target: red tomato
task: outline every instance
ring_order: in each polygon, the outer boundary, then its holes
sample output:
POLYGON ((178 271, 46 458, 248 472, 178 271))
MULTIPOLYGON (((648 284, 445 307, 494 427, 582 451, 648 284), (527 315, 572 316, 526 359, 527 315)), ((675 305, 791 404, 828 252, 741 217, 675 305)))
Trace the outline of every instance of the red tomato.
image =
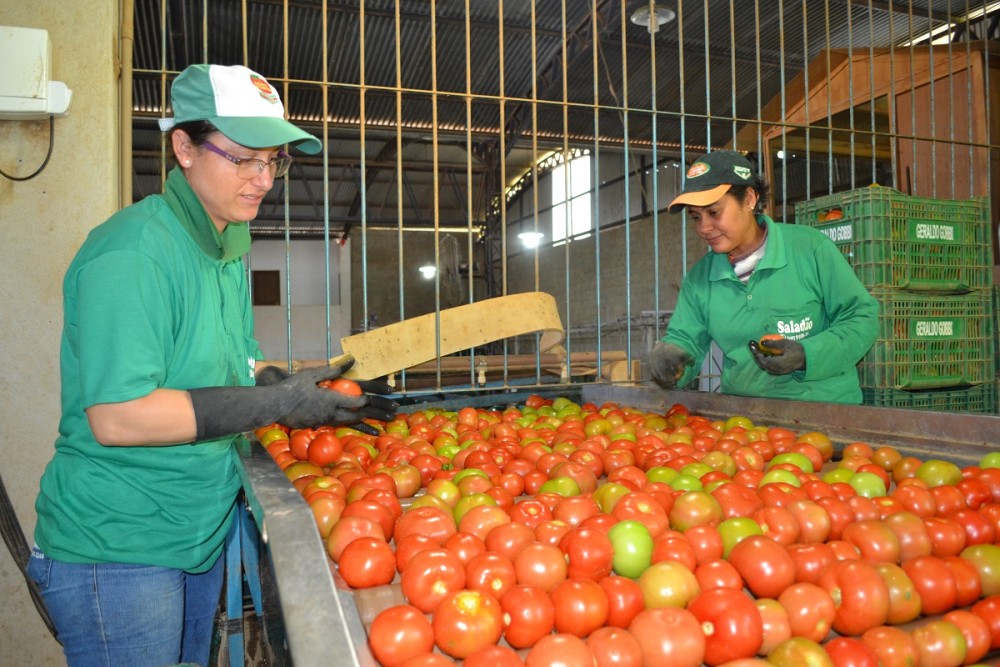
POLYGON ((490 551, 499 553, 513 560, 520 550, 535 540, 534 531, 525 524, 512 521, 495 526, 488 532, 484 541, 486 548, 490 551))
POLYGON ((443 547, 455 553, 459 558, 463 565, 467 565, 472 558, 486 551, 486 546, 482 539, 473 534, 464 532, 458 532, 445 540, 443 547))
POLYGON ((353 541, 362 537, 373 537, 386 542, 386 538, 381 526, 376 522, 368 518, 357 516, 342 516, 340 520, 333 526, 327 540, 327 551, 334 562, 338 562, 345 547, 353 541))
POLYGON ((668 606, 685 607, 700 591, 696 577, 687 567, 675 561, 665 561, 648 566, 638 578, 638 583, 642 591, 646 607, 651 608, 668 606))
POLYGON ((858 520, 844 528, 842 539, 855 546, 864 560, 875 563, 886 562, 895 563, 899 561, 900 551, 900 543, 896 535, 886 523, 880 519, 858 520))
POLYGON ((525 524, 533 529, 541 522, 552 519, 552 512, 546 504, 535 498, 529 498, 516 502, 509 512, 511 520, 525 524))
POLYGON ((763 641, 763 626, 760 614, 751 598, 741 590, 718 588, 700 592, 686 607, 700 622, 705 635, 705 650, 704 661, 709 665, 717 665, 740 658, 748 658, 756 655, 763 641))
POLYGON ((601 580, 599 584, 604 591, 608 601, 608 614, 607 625, 615 627, 627 628, 638 613, 642 611, 645 607, 642 589, 634 580, 623 576, 611 575, 601 580))
POLYGON ((400 579, 402 592, 410 604, 427 613, 432 613, 446 596, 465 588, 465 568, 454 553, 444 549, 428 549, 416 553, 410 560, 400 579))
POLYGON ((970 611, 986 621, 991 633, 991 638, 990 649, 993 650, 1000 648, 1000 595, 993 595, 985 598, 976 603, 971 607, 970 611))
POLYGON ((966 641, 966 655, 963 664, 970 665, 979 661, 989 652, 991 641, 991 631, 985 620, 970 611, 955 609, 943 615, 942 620, 955 624, 961 631, 966 641))
POLYGON ((911 621, 921 614, 922 602, 920 595, 906 571, 894 563, 877 563, 876 567, 886 584, 889 595, 889 609, 886 624, 897 625, 911 621))
POLYGON ((696 566, 694 572, 699 585, 702 591, 718 588, 725 588, 742 591, 744 587, 744 582, 738 571, 729 561, 722 559, 715 559, 696 566))
POLYGON ((347 378, 339 377, 332 380, 327 380, 319 383, 322 387, 344 394, 351 396, 361 396, 363 392, 359 384, 356 382, 347 378))
POLYGON ((585 641, 574 635, 557 633, 548 635, 540 639, 530 651, 525 662, 527 667, 593 667, 594 661, 585 641))
POLYGON ((338 571, 349 586, 359 589, 388 584, 392 581, 396 573, 395 564, 395 556, 391 547, 382 539, 371 537, 361 537, 349 543, 342 552, 338 564, 338 571))
POLYGON ((703 662, 705 654, 705 636, 696 617, 686 609, 674 607, 646 608, 634 618, 628 629, 638 641, 642 652, 644 665, 669 665, 673 667, 699 667, 703 662))
POLYGON ((516 648, 528 648, 534 645, 538 640, 552 632, 554 625, 554 606, 548 593, 537 587, 517 584, 504 593, 500 600, 501 607, 505 615, 506 623, 504 634, 507 643, 516 648))
POLYGON ((307 460, 321 467, 331 466, 339 458, 343 451, 343 446, 340 440, 332 432, 327 431, 316 434, 308 445, 307 452, 307 460))
POLYGON ((823 647, 835 667, 879 667, 879 662, 870 648, 858 638, 842 637, 836 637, 825 643, 823 647))
POLYGON ((957 597, 957 586, 955 576, 943 559, 933 556, 925 556, 912 559, 903 563, 902 567, 911 580, 922 601, 922 614, 929 615, 941 614, 954 608, 957 597))
POLYGON ((432 651, 434 644, 434 633, 431 623, 420 610, 410 605, 399 605, 386 608, 376 615, 368 631, 369 646, 376 660, 385 667, 397 667, 411 656, 432 651))
POLYGON ((643 667, 641 646, 632 634, 626 629, 606 626, 597 630, 589 635, 586 642, 594 660, 594 667, 643 667))
POLYGON ((941 557, 958 555, 965 547, 966 534, 964 528, 956 521, 947 517, 936 516, 923 519, 932 547, 931 555, 941 557))
POLYGON ((464 658, 485 647, 495 645, 502 635, 504 624, 500 603, 490 594, 469 590, 459 590, 445 596, 435 610, 432 624, 436 646, 445 653, 456 658, 464 658))
POLYGON ((327 492, 315 492, 312 498, 308 503, 317 525, 321 538, 327 539, 333 527, 339 520, 345 507, 345 501, 341 498, 327 492))
POLYGON ((453 515, 441 508, 425 506, 421 507, 410 508, 397 520, 393 534, 397 541, 402 539, 410 533, 418 533, 429 537, 439 544, 443 544, 444 540, 457 531, 457 527, 453 515))
POLYGON ((840 634, 856 636, 873 627, 884 624, 888 615, 889 599, 887 586, 873 564, 863 560, 841 560, 834 563, 821 575, 818 585, 826 590, 833 599, 837 610, 833 625, 834 629, 840 634))
POLYGON ((891 492, 890 496, 894 498, 907 510, 923 518, 926 518, 934 515, 936 511, 936 505, 933 494, 926 488, 916 485, 906 485, 902 486, 898 486, 891 492))
POLYGON ((792 636, 803 637, 815 642, 823 642, 829 634, 836 614, 836 607, 828 592, 815 584, 800 582, 787 587, 778 597, 777 601, 786 611, 788 625, 792 636))
POLYGON ((603 590, 599 584, 589 579, 567 579, 552 589, 551 596, 555 611, 554 625, 556 632, 572 634, 584 638, 597 629, 604 626, 608 616, 608 600, 603 590))
POLYGON ((977 544, 964 548, 960 555, 964 559, 970 562, 978 572, 980 579, 982 595, 991 596, 1000 593, 1000 547, 993 544, 977 544))
POLYGON ((572 530, 562 537, 558 546, 565 555, 567 563, 567 578, 585 578, 598 581, 611 574, 613 550, 611 541, 606 534, 596 529, 579 527, 572 530))
POLYGON ((994 544, 997 536, 995 527, 989 519, 978 511, 970 509, 962 509, 946 515, 951 519, 959 523, 964 529, 966 536, 966 546, 978 544, 994 544))
POLYGON ((963 664, 967 650, 965 638, 960 628, 952 622, 939 619, 929 621, 917 627, 910 634, 918 649, 920 667, 949 667, 963 664))
POLYGON ((392 512, 384 504, 365 498, 361 498, 347 504, 341 514, 341 520, 350 517, 363 517, 378 523, 387 541, 392 538, 395 522, 392 512))
POLYGON ((827 496, 816 499, 816 503, 820 505, 827 513, 830 520, 830 529, 827 538, 829 540, 837 540, 841 539, 844 528, 855 520, 854 512, 847 502, 835 496, 827 496))
POLYGON ((471 533, 481 540, 485 539, 490 530, 499 525, 510 522, 510 517, 503 509, 495 505, 483 504, 472 507, 465 512, 458 524, 459 532, 471 533))
POLYGON ((917 646, 908 632, 895 627, 883 625, 871 629, 862 634, 860 639, 871 651, 879 662, 880 667, 912 667, 919 664, 919 656, 917 646))
POLYGON ((567 564, 563 553, 556 546, 535 542, 522 549, 513 560, 518 583, 537 586, 549 593, 558 585, 567 578, 567 564))
POLYGON ((922 518, 918 515, 908 510, 903 510, 892 514, 883 519, 884 523, 895 535, 899 543, 899 550, 898 561, 902 562, 914 557, 930 555, 932 548, 931 541, 922 518))
POLYGON ((778 645, 767 657, 767 662, 778 667, 801 667, 806 664, 812 667, 834 667, 833 663, 822 647, 817 643, 802 637, 793 637, 778 645))
POLYGON ((692 527, 683 532, 684 537, 691 543, 698 564, 718 558, 722 558, 724 549, 721 535, 714 525, 701 525, 692 527))
POLYGON ((488 593, 500 600, 503 594, 517 583, 516 575, 513 563, 508 557, 494 552, 487 551, 473 557, 465 566, 466 587, 471 590, 475 590, 488 593))
POLYGON ((495 645, 493 646, 487 646, 478 650, 463 660, 462 667, 524 667, 524 662, 516 652, 509 648, 504 646, 495 645))
POLYGON ((788 615, 785 609, 778 601, 768 598, 761 598, 754 601, 761 616, 762 626, 762 643, 757 655, 766 656, 777 646, 791 637, 791 632, 788 615))
POLYGON ((440 548, 439 544, 427 536, 413 533, 407 536, 401 540, 399 539, 394 540, 395 544, 395 550, 396 568, 401 574, 414 554, 425 549, 440 548))
MULTIPOLYGON (((800 527, 794 515, 788 507, 767 506, 758 510, 751 516, 763 531, 764 535, 783 545, 788 545, 799 541, 800 527)), ((795 502, 812 502, 807 500, 795 502)))
POLYGON ((558 501, 552 511, 553 519, 565 522, 571 526, 576 527, 580 525, 584 520, 601 512, 601 510, 596 501, 589 495, 578 495, 564 498, 558 501))
POLYGON ((833 549, 826 543, 812 543, 808 544, 793 544, 786 547, 795 565, 795 582, 817 583, 821 574, 836 560, 836 555, 833 549))
POLYGON ((796 570, 794 561, 784 546, 767 537, 760 535, 751 535, 738 543, 731 549, 728 558, 742 577, 747 587, 756 597, 777 598, 781 592, 795 581, 796 570))
POLYGON ((960 556, 950 556, 941 558, 953 573, 956 583, 956 607, 967 607, 977 602, 982 594, 982 584, 979 572, 975 566, 968 560, 960 556))
POLYGON ((648 529, 651 537, 655 538, 667 530, 669 526, 669 521, 667 513, 662 506, 650 494, 639 491, 634 491, 620 498, 613 508, 611 514, 620 521, 629 520, 639 521, 648 529))

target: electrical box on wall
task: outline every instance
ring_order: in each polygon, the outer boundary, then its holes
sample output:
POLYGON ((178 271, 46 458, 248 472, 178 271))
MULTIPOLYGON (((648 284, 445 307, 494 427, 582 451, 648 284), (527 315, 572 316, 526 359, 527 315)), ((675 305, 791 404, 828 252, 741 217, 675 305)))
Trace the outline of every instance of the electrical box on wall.
POLYGON ((51 45, 47 31, 40 29, 0 26, 0 120, 28 120, 67 115, 73 92, 63 82, 51 81, 51 45))

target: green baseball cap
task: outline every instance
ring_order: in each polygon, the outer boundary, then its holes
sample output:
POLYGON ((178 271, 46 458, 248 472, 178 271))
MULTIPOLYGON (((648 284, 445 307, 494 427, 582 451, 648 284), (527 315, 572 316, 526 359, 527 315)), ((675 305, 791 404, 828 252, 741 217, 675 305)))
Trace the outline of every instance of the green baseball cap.
POLYGON ((177 124, 193 121, 208 121, 230 140, 249 148, 265 148, 289 144, 306 154, 317 154, 323 149, 319 139, 285 120, 284 108, 277 91, 263 76, 245 67, 196 64, 188 67, 177 76, 171 87, 173 118, 164 118, 159 121, 161 131, 167 131, 177 124))
POLYGON ((744 185, 760 188, 752 163, 745 156, 735 151, 713 151, 697 159, 687 171, 682 193, 675 198, 668 207, 669 213, 679 213, 685 205, 706 206, 720 200, 733 185, 744 185))

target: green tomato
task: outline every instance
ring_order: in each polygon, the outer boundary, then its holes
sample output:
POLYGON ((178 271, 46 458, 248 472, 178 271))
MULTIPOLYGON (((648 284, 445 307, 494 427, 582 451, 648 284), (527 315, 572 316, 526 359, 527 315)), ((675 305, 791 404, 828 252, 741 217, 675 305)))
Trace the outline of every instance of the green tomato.
POLYGON ((460 451, 459 447, 456 443, 455 445, 444 445, 436 449, 436 454, 442 458, 450 461, 460 451))
POLYGON ((473 508, 482 505, 489 505, 496 506, 496 500, 491 496, 485 493, 477 493, 466 496, 459 499, 452 511, 456 524, 458 524, 467 512, 473 508))
POLYGON ((702 476, 714 470, 712 467, 702 462, 693 462, 682 466, 680 473, 694 477, 700 480, 702 476))
POLYGON ((613 571, 617 574, 634 579, 638 577, 650 566, 654 543, 653 539, 645 525, 638 521, 632 520, 624 520, 617 523, 609 530, 607 535, 612 544, 614 554, 612 562, 613 571))
POLYGON ((616 482, 608 482, 599 486, 592 494, 593 499, 597 502, 603 513, 610 514, 618 500, 630 492, 629 487, 616 482))
POLYGON ((981 582, 981 597, 986 598, 1000 593, 1000 547, 993 544, 982 543, 966 547, 960 554, 961 558, 971 563, 979 574, 981 582))
POLYGON ((773 457, 769 463, 769 466, 780 464, 791 464, 803 471, 807 473, 814 473, 814 468, 809 458, 798 452, 784 452, 773 457))
POLYGON ((720 471, 731 477, 737 472, 737 467, 735 462, 730 455, 720 451, 709 451, 701 458, 701 463, 708 465, 714 470, 720 471))
POLYGON ((670 482, 669 485, 673 490, 694 491, 698 491, 702 490, 703 486, 699 478, 686 474, 681 473, 670 482))
POLYGON ((471 476, 480 476, 489 479, 489 475, 483 470, 476 468, 467 468, 456 473, 452 480, 457 485, 461 480, 471 476))
POLYGON ((854 471, 848 468, 835 468, 822 475, 821 479, 828 484, 831 484, 839 482, 846 482, 853 476, 854 471))
POLYGON ((580 488, 577 482, 573 478, 566 476, 560 476, 545 481, 539 488, 539 492, 544 493, 555 493, 560 496, 567 497, 576 496, 580 494, 580 488))
POLYGON ((1000 451, 994 451, 988 453, 981 458, 979 462, 979 467, 983 469, 992 468, 1000 468, 1000 451))
POLYGON ((947 461, 936 459, 929 459, 920 465, 916 472, 917 477, 924 480, 932 487, 946 485, 954 485, 961 481, 962 477, 961 469, 955 464, 947 461))
POLYGON ((763 535, 763 531, 758 523, 754 519, 747 517, 740 517, 738 516, 725 519, 718 524, 717 529, 722 540, 723 548, 723 558, 727 558, 732 548, 742 540, 752 535, 763 535))
POLYGON ((676 469, 665 466, 656 466, 648 469, 646 472, 647 479, 652 482, 660 482, 668 485, 680 474, 676 469))
POLYGON ((851 486, 855 490, 858 495, 869 498, 882 497, 887 494, 884 481, 877 475, 871 472, 863 471, 861 472, 856 472, 847 480, 847 484, 851 486))
POLYGON ((795 474, 789 470, 778 468, 769 470, 764 474, 759 483, 758 487, 762 486, 769 483, 783 482, 796 487, 801 487, 801 482, 795 474))

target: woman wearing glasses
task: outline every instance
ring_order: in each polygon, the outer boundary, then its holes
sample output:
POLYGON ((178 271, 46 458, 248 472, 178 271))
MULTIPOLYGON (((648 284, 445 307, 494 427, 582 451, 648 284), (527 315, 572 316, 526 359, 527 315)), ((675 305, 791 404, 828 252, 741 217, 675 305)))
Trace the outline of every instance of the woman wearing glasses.
POLYGON ((167 176, 164 192, 123 209, 92 231, 68 269, 64 283, 64 326, 61 344, 62 413, 55 453, 42 478, 36 506, 38 516, 30 572, 39 585, 70 665, 159 666, 183 662, 207 665, 223 575, 221 555, 240 487, 234 444, 240 433, 277 421, 292 427, 361 423, 362 418, 390 419, 397 406, 379 394, 390 390, 379 383, 363 383, 368 393, 352 398, 317 387, 318 382, 338 376, 354 362, 289 375, 273 367, 254 373, 262 354, 253 336, 252 312, 242 256, 251 248, 248 226, 275 180, 287 172, 291 158, 282 151, 285 145, 315 155, 322 147, 318 139, 286 121, 278 93, 263 77, 246 68, 196 64, 181 72, 171 87, 173 118, 161 122, 178 165, 167 176))

